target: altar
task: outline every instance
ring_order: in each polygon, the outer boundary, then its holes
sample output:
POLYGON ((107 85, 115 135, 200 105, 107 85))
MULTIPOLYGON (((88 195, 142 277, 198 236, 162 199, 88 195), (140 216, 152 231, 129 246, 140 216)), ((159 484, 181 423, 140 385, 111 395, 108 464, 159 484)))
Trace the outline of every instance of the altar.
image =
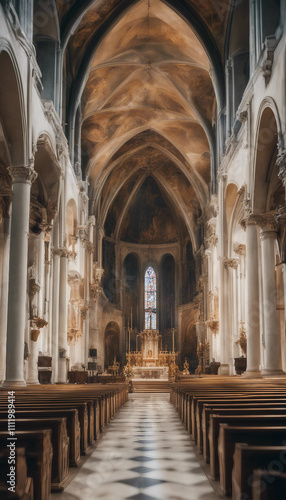
POLYGON ((160 366, 156 367, 138 366, 134 366, 133 369, 133 374, 132 379, 155 379, 168 380, 168 375, 169 369, 166 365, 166 367, 160 366))
POLYGON ((162 346, 160 347, 161 336, 158 330, 147 329, 138 335, 140 342, 140 350, 134 351, 129 351, 126 355, 128 363, 132 368, 133 374, 132 379, 155 379, 168 380, 169 366, 175 363, 177 353, 162 350, 162 346))

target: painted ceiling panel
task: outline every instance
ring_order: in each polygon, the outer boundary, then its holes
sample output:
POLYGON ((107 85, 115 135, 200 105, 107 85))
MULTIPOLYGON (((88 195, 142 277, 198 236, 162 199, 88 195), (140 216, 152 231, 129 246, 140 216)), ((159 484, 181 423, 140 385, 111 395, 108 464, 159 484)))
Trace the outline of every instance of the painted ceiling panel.
MULTIPOLYGON (((123 223, 122 214, 128 196, 141 182, 151 193, 149 184, 144 181, 147 174, 153 175, 153 183, 164 187, 164 196, 178 209, 178 214, 187 213, 196 231, 196 220, 207 203, 211 178, 211 159, 215 153, 213 125, 216 114, 216 98, 214 87, 211 57, 198 30, 200 24, 222 53, 226 26, 229 13, 230 0, 187 0, 178 2, 178 10, 166 1, 156 0, 141 0, 134 2, 115 0, 96 0, 92 2, 83 1, 82 5, 70 2, 60 8, 63 21, 78 8, 78 15, 67 47, 68 67, 72 79, 76 80, 79 74, 85 83, 81 97, 82 125, 82 150, 87 161, 84 169, 91 185, 95 213, 107 224, 109 233, 118 232, 118 219, 122 227, 130 215, 126 214, 123 223), (194 26, 190 15, 187 21, 179 11, 180 6, 193 8, 194 26), (87 74, 81 74, 88 54, 87 74), (104 32, 101 28, 108 22, 108 29, 104 32)), ((145 227, 143 233, 152 239, 145 227)))

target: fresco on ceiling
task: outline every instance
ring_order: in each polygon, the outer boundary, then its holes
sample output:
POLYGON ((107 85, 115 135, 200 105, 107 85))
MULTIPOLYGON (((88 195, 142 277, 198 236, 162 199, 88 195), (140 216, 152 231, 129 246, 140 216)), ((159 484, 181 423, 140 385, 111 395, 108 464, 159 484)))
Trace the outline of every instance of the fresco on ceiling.
MULTIPOLYGON (((118 194, 112 203, 107 215, 104 227, 105 232, 106 236, 112 237, 115 232, 117 222, 127 201, 129 196, 133 189, 135 184, 142 173, 143 172, 138 171, 126 181, 120 190, 118 194)), ((107 203, 107 199, 103 199, 102 203, 107 203)), ((111 193, 105 192, 106 197, 111 193)), ((112 176, 114 183, 116 178, 112 176)), ((109 187, 112 188, 112 186, 109 187)))
POLYGON ((165 165, 160 167, 158 171, 165 178, 172 189, 179 197, 184 203, 187 211, 189 215, 193 215, 195 218, 199 217, 199 202, 193 187, 182 172, 177 168, 175 168, 170 165, 165 164, 165 165))
POLYGON ((171 211, 167 205, 156 182, 152 177, 148 177, 142 185, 135 199, 131 205, 126 215, 122 225, 121 234, 121 239, 129 242, 142 244, 171 243, 178 240, 178 234, 176 225, 171 211))

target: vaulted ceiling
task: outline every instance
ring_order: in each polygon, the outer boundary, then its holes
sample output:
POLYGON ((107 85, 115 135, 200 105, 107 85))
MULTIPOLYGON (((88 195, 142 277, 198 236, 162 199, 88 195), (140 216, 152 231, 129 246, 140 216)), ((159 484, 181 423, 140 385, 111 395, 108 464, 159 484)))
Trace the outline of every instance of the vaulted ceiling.
POLYGON ((198 245, 198 219, 208 202, 215 158, 215 134, 214 129, 220 97, 219 72, 223 64, 224 41, 229 11, 230 0, 179 1, 143 0, 136 1, 102 0, 77 2, 71 0, 67 2, 58 2, 62 34, 67 46, 66 68, 70 82, 67 92, 67 115, 72 122, 79 104, 81 116, 81 142, 85 171, 91 185, 92 209, 101 225, 112 226, 111 234, 117 238, 126 237, 126 219, 146 183, 146 179, 152 178, 183 235, 187 232, 195 249, 198 245))

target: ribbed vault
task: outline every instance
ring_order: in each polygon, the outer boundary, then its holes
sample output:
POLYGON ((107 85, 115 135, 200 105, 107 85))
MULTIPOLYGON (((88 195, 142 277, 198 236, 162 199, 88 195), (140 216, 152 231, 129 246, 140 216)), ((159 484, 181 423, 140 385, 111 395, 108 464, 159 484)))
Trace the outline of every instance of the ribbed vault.
POLYGON ((132 204, 146 183, 146 177, 151 176, 173 214, 180 229, 180 237, 187 232, 194 248, 198 247, 198 219, 208 202, 211 183, 214 177, 214 166, 216 150, 214 125, 217 113, 218 53, 222 59, 223 48, 222 43, 225 31, 229 7, 229 1, 221 1, 219 9, 210 2, 204 8, 195 1, 176 2, 156 0, 122 1, 116 0, 81 2, 80 9, 73 0, 60 6, 61 27, 68 53, 67 65, 72 82, 67 100, 71 123, 74 109, 78 102, 80 107, 82 164, 84 172, 90 181, 92 210, 101 226, 109 225, 113 218, 111 237, 121 238, 125 222, 132 204), (188 13, 188 20, 182 13, 188 13))

